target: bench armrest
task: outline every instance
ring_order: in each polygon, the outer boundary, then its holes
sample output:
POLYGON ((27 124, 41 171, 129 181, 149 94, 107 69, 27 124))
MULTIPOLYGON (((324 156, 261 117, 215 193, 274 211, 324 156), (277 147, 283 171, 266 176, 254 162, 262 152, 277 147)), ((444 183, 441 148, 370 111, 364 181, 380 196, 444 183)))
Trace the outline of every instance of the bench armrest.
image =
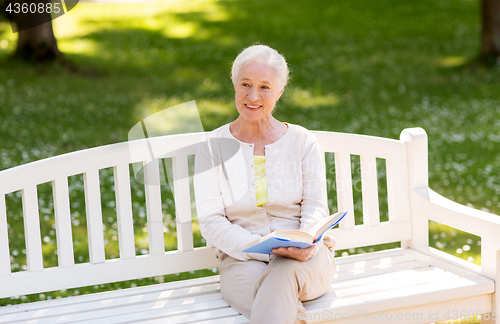
MULTIPOLYGON (((500 216, 461 205, 446 198, 440 195, 429 188, 419 188, 414 191, 415 202, 413 209, 416 217, 422 217, 434 221, 477 235, 481 237, 481 275, 495 280, 495 291, 500 291, 500 216)), ((419 247, 428 253, 436 255, 435 251, 427 247, 419 247)), ((496 297, 494 309, 500 309, 500 298, 496 297)), ((464 268, 464 263, 456 261, 455 264, 464 268)), ((447 260, 451 261, 452 257, 447 260)))
POLYGON ((468 207, 452 201, 440 195, 429 188, 420 188, 415 190, 417 194, 418 200, 414 209, 418 216, 456 228, 466 232, 474 234, 494 242, 500 248, 500 216, 468 207))

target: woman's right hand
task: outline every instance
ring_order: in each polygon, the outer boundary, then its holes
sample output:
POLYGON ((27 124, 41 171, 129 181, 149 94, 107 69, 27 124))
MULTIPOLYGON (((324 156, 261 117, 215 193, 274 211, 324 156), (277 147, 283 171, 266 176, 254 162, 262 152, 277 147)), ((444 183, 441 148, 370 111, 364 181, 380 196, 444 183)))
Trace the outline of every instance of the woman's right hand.
POLYGON ((314 257, 317 251, 317 246, 316 244, 306 248, 288 247, 280 247, 274 249, 270 252, 277 256, 287 257, 293 259, 303 262, 308 260, 313 257, 314 257))

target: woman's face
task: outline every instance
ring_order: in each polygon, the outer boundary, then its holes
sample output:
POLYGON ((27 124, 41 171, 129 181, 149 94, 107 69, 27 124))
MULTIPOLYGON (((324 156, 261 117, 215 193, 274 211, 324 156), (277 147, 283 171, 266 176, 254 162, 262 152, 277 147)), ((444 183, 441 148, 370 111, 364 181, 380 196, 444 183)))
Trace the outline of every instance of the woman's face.
POLYGON ((276 102, 280 97, 285 87, 280 87, 279 82, 273 70, 266 64, 251 62, 240 69, 239 74, 236 79, 234 84, 235 92, 235 103, 240 116, 249 121, 260 121, 270 116, 276 102))

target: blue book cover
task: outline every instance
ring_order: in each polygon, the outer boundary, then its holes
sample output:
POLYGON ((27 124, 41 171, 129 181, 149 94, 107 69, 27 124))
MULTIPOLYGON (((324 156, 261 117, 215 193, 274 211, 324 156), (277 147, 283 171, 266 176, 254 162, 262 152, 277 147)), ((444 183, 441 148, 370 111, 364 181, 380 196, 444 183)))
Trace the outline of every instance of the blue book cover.
POLYGON ((326 218, 311 226, 306 230, 279 230, 267 235, 256 241, 249 244, 242 252, 251 253, 271 254, 272 249, 280 247, 291 247, 306 248, 315 244, 320 241, 324 233, 338 224, 345 216, 348 212, 338 212, 326 218), (316 235, 318 235, 316 240, 315 241, 316 235))

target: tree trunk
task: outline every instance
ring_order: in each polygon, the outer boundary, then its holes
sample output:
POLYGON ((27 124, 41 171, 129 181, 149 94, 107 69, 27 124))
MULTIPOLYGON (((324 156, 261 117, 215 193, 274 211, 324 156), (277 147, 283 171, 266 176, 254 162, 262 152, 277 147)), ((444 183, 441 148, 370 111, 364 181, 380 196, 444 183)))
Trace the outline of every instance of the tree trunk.
MULTIPOLYGON (((10 15, 11 23, 15 24, 19 34, 17 46, 13 56, 27 61, 46 62, 64 58, 58 48, 56 39, 53 32, 51 13, 44 12, 42 13, 30 13, 26 14, 20 13, 13 13, 10 15)), ((47 0, 33 1, 37 3, 40 2, 47 3, 47 0)), ((8 0, 7 3, 15 1, 13 0, 8 0)))
POLYGON ((491 64, 500 63, 500 0, 482 0, 482 41, 481 56, 485 62, 491 64))
POLYGON ((53 61, 62 58, 62 54, 59 50, 57 44, 53 31, 51 21, 50 21, 41 25, 19 32, 17 47, 14 53, 14 57, 20 58, 24 60, 33 61, 53 61))

